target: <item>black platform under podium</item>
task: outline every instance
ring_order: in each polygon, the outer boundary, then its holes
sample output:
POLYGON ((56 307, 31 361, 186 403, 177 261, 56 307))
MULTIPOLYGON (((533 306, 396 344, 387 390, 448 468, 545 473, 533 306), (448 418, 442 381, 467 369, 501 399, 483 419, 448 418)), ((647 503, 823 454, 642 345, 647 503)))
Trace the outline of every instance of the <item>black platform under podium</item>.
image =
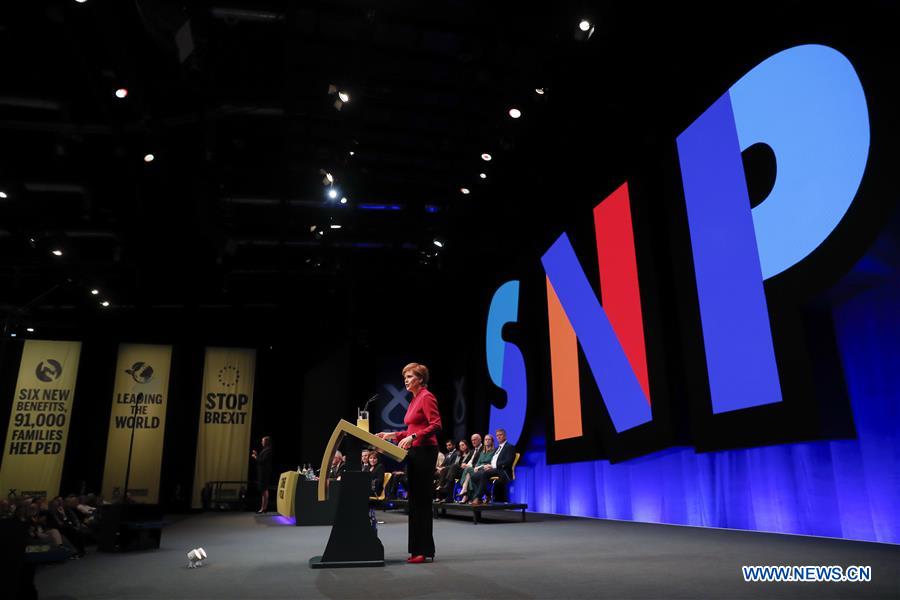
POLYGON ((333 490, 333 494, 325 501, 319 502, 317 496, 317 481, 298 480, 294 497, 294 513, 296 526, 332 525, 334 521, 335 510, 338 502, 339 485, 333 490))
POLYGON ((340 482, 331 482, 332 486, 340 486, 340 492, 335 495, 337 500, 333 527, 325 551, 322 555, 311 558, 309 562, 311 568, 368 567, 384 566, 384 548, 377 534, 376 529, 372 527, 369 517, 368 505, 371 488, 371 475, 363 472, 345 472, 340 482))

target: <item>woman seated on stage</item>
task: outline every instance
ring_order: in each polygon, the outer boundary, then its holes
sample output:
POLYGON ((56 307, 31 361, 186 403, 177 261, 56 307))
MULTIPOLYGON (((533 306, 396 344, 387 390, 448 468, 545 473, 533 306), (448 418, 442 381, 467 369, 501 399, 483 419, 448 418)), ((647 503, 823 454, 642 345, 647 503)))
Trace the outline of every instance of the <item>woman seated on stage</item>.
POLYGON ((380 457, 378 453, 372 450, 368 455, 368 471, 372 477, 371 484, 371 492, 370 496, 377 497, 383 492, 385 469, 383 464, 380 463, 380 457))
POLYGON ((462 472, 460 479, 462 486, 460 503, 469 503, 472 499, 468 497, 472 483, 471 482, 471 477, 474 472, 486 469, 491 466, 491 460, 496 450, 493 435, 487 434, 484 437, 484 447, 475 465, 465 468, 462 472))

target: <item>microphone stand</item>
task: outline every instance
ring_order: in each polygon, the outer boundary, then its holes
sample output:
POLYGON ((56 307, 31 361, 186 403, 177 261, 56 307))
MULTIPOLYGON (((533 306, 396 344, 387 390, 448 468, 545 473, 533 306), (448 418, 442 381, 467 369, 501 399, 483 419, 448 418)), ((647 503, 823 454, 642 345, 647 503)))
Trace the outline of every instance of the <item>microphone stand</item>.
POLYGON ((129 451, 128 455, 124 487, 122 499, 122 503, 125 504, 128 502, 128 488, 130 477, 130 472, 132 460, 133 446, 135 434, 137 410, 138 404, 134 404, 132 407, 132 419, 130 435, 129 451))
POLYGON ((377 393, 374 395, 366 402, 362 411, 365 412, 368 410, 368 406, 374 401, 378 399, 381 396, 377 393))

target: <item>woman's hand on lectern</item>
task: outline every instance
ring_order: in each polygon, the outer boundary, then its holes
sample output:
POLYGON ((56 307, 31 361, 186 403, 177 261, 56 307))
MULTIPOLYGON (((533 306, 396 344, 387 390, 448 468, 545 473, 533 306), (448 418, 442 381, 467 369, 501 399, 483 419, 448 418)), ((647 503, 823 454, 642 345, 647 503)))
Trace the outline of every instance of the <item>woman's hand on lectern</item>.
POLYGON ((392 440, 396 436, 395 432, 380 432, 376 434, 376 437, 387 440, 392 440))
POLYGON ((411 446, 414 439, 412 436, 408 436, 404 438, 398 443, 398 447, 402 449, 406 450, 411 446))

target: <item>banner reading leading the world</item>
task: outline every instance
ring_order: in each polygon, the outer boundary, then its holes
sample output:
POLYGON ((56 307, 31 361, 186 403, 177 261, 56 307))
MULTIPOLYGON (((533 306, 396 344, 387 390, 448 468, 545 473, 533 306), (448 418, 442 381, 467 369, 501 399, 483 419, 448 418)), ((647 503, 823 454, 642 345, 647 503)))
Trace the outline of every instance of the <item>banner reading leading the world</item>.
POLYGON ((172 348, 168 346, 133 344, 121 344, 119 349, 102 487, 104 497, 112 501, 122 496, 127 476, 129 493, 134 501, 145 503, 157 503, 158 499, 172 348), (129 452, 131 456, 129 471, 129 452))
POLYGON ((247 481, 256 352, 251 349, 219 348, 208 347, 206 351, 199 427, 192 502, 194 508, 202 507, 201 494, 204 485, 210 481, 247 481))
POLYGON ((24 344, 0 471, 0 490, 4 496, 58 496, 81 349, 81 342, 27 340, 24 344))

